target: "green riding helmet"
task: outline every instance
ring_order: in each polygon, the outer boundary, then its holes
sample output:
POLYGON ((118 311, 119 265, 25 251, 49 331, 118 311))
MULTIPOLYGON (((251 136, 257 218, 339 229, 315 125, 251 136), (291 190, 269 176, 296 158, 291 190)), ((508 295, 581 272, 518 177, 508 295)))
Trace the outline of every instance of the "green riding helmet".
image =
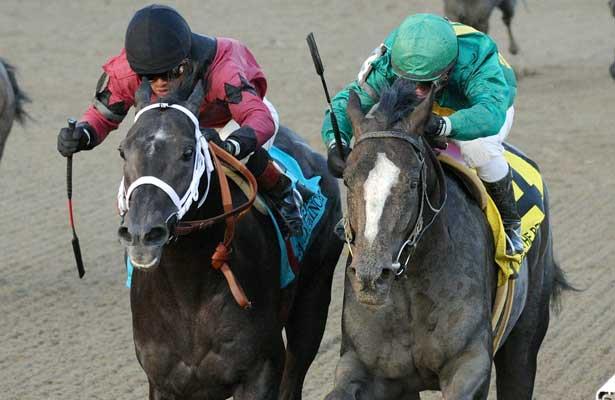
POLYGON ((457 37, 453 28, 447 19, 433 14, 416 14, 406 18, 399 27, 391 49, 391 60, 394 73, 400 77, 407 79, 426 82, 437 80, 454 65, 458 54, 458 46, 457 37))

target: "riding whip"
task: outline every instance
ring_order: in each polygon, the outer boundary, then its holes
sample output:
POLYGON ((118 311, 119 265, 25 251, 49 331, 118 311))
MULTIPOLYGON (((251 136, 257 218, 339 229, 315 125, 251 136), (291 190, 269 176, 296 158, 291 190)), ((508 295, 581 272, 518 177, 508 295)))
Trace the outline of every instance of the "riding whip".
POLYGON ((316 71, 321 79, 329 109, 329 113, 334 134, 337 149, 342 160, 345 160, 345 155, 342 149, 342 142, 337 119, 333 111, 330 97, 324 75, 324 69, 314 37, 313 32, 310 32, 306 38, 316 71))
MULTIPOLYGON (((72 155, 67 156, 67 169, 66 173, 67 181, 67 189, 68 205, 69 221, 73 236, 72 241, 72 245, 78 272, 80 279, 84 276, 85 272, 81 252, 79 241, 76 233, 73 214, 72 199, 72 155)), ((71 118, 68 121, 69 129, 72 135, 75 129, 77 121, 71 118)))

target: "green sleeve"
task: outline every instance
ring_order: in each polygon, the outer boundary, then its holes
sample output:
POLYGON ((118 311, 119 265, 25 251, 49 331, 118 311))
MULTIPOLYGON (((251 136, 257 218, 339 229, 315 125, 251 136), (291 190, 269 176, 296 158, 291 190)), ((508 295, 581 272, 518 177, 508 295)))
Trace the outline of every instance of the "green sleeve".
MULTIPOLYGON (((346 114, 346 109, 348 102, 350 91, 353 90, 358 94, 361 102, 363 112, 367 113, 379 99, 372 98, 368 92, 364 89, 359 81, 355 80, 334 96, 332 100, 332 108, 337 119, 340 130, 342 140, 347 144, 349 144, 353 136, 351 124, 346 114)), ((370 92, 379 95, 384 87, 388 87, 391 73, 387 73, 388 55, 384 55, 372 62, 372 68, 367 76, 363 85, 367 85, 371 88, 370 92)), ((321 134, 324 144, 328 147, 335 139, 328 110, 326 110, 322 126, 321 134)))
POLYGON ((491 136, 498 133, 505 121, 507 110, 510 106, 512 93, 504 75, 499 60, 497 51, 491 52, 488 57, 478 64, 477 68, 469 72, 462 89, 471 106, 460 110, 448 117, 451 123, 451 137, 458 140, 472 140, 477 138, 491 136))
MULTIPOLYGON (((353 136, 352 127, 350 122, 346 114, 346 109, 351 90, 355 91, 359 96, 361 103, 363 112, 366 113, 375 103, 367 93, 360 86, 356 80, 345 87, 345 88, 336 94, 332 100, 332 109, 336 116, 342 140, 344 143, 349 144, 353 136)), ((335 140, 329 110, 326 110, 322 126, 321 133, 324 144, 328 147, 335 140)))

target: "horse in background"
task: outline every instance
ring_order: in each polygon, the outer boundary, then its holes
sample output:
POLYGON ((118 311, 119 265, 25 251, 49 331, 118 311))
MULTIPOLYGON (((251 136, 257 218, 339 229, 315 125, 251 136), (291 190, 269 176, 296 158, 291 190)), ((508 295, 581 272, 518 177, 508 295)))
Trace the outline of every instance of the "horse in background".
POLYGON ((502 11, 502 19, 507 28, 509 39, 509 52, 514 55, 518 53, 519 48, 514 38, 511 28, 511 23, 514 16, 515 8, 517 0, 444 0, 444 5, 445 15, 450 19, 473 27, 485 33, 488 33, 489 27, 489 19, 494 8, 497 7, 502 11))
POLYGON ((16 79, 16 69, 4 59, 0 58, 0 161, 2 157, 6 141, 15 120, 21 124, 25 122, 27 114, 23 107, 24 103, 30 101, 29 97, 20 88, 16 79))

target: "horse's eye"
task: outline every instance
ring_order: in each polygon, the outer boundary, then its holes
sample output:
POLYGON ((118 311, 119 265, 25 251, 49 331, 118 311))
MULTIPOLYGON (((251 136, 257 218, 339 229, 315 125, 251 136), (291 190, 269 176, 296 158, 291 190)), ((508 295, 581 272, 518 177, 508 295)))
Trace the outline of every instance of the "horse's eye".
POLYGON ((410 183, 411 190, 412 189, 416 189, 418 186, 418 181, 416 180, 412 180, 410 183))
POLYGON ((121 158, 125 160, 125 156, 124 151, 122 147, 119 147, 118 150, 119 153, 121 158))
POLYGON ((192 147, 190 147, 185 150, 184 151, 182 155, 182 160, 185 161, 189 161, 192 159, 193 153, 194 151, 192 147))

